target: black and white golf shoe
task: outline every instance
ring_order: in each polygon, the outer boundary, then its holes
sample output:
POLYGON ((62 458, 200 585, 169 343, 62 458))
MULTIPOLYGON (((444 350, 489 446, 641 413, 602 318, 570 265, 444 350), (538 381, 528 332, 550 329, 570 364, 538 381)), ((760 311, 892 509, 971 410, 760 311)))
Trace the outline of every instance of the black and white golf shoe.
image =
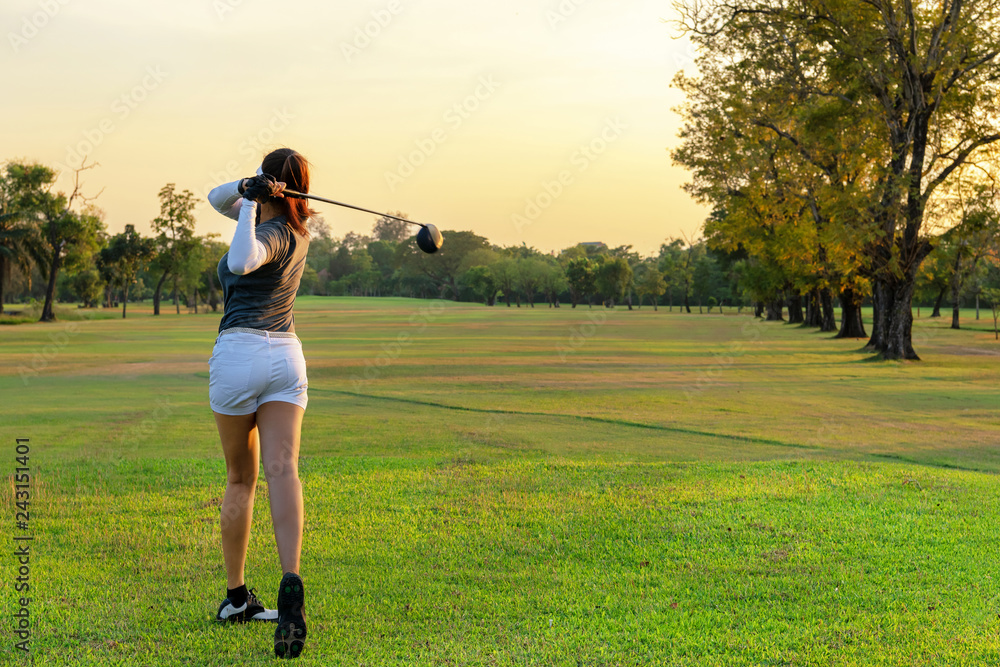
POLYGON ((275 631, 274 644, 275 655, 281 658, 296 658, 300 656, 304 647, 306 636, 306 626, 303 612, 304 600, 304 588, 301 578, 295 573, 286 573, 281 580, 277 601, 278 611, 278 626, 275 631))
POLYGON ((220 622, 230 622, 239 623, 251 621, 276 622, 278 618, 278 611, 265 608, 256 597, 255 589, 251 589, 248 594, 246 603, 239 607, 233 605, 228 598, 222 602, 217 613, 216 620, 220 622))

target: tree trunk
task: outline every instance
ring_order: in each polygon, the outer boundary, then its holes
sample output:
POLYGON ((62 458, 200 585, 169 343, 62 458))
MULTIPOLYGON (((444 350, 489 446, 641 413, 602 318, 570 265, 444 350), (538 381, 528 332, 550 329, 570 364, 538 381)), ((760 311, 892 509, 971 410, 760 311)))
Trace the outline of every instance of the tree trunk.
POLYGON ((838 330, 831 294, 829 288, 822 288, 820 291, 820 301, 822 312, 822 320, 820 330, 822 332, 832 332, 838 330))
POLYGON ((628 293, 627 300, 628 309, 629 311, 633 310, 632 294, 631 291, 628 293))
POLYGON ((176 314, 180 316, 180 305, 178 285, 178 277, 174 274, 173 285, 173 292, 174 302, 176 310, 176 314))
POLYGON ((160 311, 161 293, 163 285, 170 271, 164 271, 155 289, 153 298, 154 312, 154 316, 159 315, 160 311))
POLYGON ((884 348, 889 317, 888 312, 891 306, 889 287, 883 279, 875 279, 873 283, 872 299, 873 313, 872 334, 865 349, 881 353, 884 348))
POLYGON ((768 302, 766 306, 766 317, 765 321, 783 321, 783 304, 781 299, 777 298, 768 302))
POLYGON ((764 310, 764 303, 759 301, 754 303, 754 317, 759 318, 763 316, 764 310))
POLYGON ((53 305, 56 280, 61 263, 61 253, 64 246, 65 242, 60 242, 53 255, 51 262, 48 281, 42 313, 39 322, 49 322, 55 320, 53 305))
POLYGON ((960 330, 960 305, 957 299, 953 303, 952 312, 952 316, 951 329, 960 330))
POLYGON ((932 318, 937 318, 941 316, 940 308, 944 297, 948 287, 942 287, 936 299, 934 307, 931 315, 929 316, 932 318))
POLYGON ((0 253, 0 314, 3 314, 4 304, 4 291, 7 268, 6 259, 4 255, 0 253))
POLYGON ((920 360, 912 346, 912 315, 911 304, 915 285, 912 279, 908 280, 904 279, 897 283, 893 292, 893 305, 890 317, 890 325, 887 333, 885 349, 883 353, 884 358, 896 360, 904 359, 909 360, 920 360))
POLYGON ((808 294, 806 300, 807 301, 806 316, 802 326, 819 328, 822 324, 822 313, 820 305, 819 293, 819 289, 813 289, 808 294))
POLYGON ((128 297, 129 287, 127 283, 123 287, 123 312, 122 316, 124 320, 126 317, 126 313, 128 297))
POLYGON ((684 302, 683 307, 689 315, 691 311, 689 300, 689 296, 687 292, 685 292, 684 298, 684 302))
POLYGON ((867 334, 865 330, 862 318, 861 303, 862 299, 858 298, 854 291, 848 288, 843 290, 840 296, 842 315, 841 326, 836 338, 867 338, 867 334))
POLYGON ((789 299, 788 308, 789 311, 788 324, 801 324, 804 322, 804 318, 802 308, 802 300, 801 295, 798 291, 794 291, 789 299))
POLYGON ((215 286, 214 277, 215 279, 214 271, 208 270, 208 277, 209 289, 208 300, 208 304, 212 309, 213 312, 217 312, 218 302, 218 297, 217 290, 215 286))

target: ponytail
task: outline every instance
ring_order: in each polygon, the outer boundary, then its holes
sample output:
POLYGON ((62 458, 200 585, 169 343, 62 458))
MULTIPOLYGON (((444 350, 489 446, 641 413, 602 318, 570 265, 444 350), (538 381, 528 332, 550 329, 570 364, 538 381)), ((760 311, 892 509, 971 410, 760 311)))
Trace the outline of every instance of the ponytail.
MULTIPOLYGON (((282 148, 273 151, 264 158, 262 165, 262 171, 285 183, 288 189, 304 193, 309 193, 309 163, 302 155, 289 148, 282 148)), ((308 236, 308 231, 304 223, 317 212, 309 208, 307 200, 298 198, 286 197, 275 201, 281 202, 278 206, 284 209, 284 214, 289 225, 300 235, 308 236)))

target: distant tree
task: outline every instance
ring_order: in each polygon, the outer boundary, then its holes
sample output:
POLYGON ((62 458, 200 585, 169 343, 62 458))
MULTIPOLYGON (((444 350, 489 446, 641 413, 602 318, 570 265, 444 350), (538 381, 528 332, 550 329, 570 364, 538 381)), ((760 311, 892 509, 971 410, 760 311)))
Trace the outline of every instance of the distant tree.
POLYGON ((657 310, 658 299, 665 293, 667 286, 662 274, 655 265, 647 264, 642 264, 636 283, 636 289, 640 297, 640 307, 642 302, 642 297, 649 297, 655 310, 657 310))
POLYGON ((515 286, 518 278, 517 260, 510 257, 504 257, 490 267, 495 281, 498 288, 503 295, 507 308, 511 307, 511 296, 515 294, 516 288, 515 286))
POLYGON ((122 318, 126 318, 129 287, 136 282, 136 278, 143 265, 155 255, 155 239, 141 237, 135 230, 133 225, 127 224, 124 232, 113 236, 106 247, 100 251, 98 261, 100 266, 106 267, 122 291, 122 301, 123 305, 122 318))
POLYGON ((469 268, 462 276, 462 283, 468 287, 472 292, 488 306, 494 306, 496 296, 499 291, 499 286, 490 266, 477 265, 469 268))
POLYGON ((515 284, 516 288, 524 295, 530 307, 534 307, 535 297, 541 286, 544 275, 547 269, 547 264, 542 260, 535 258, 526 258, 517 260, 517 278, 515 284))
POLYGON ((968 201, 963 197, 960 201, 960 210, 961 216, 959 224, 942 235, 941 240, 950 247, 950 286, 953 311, 951 329, 960 329, 960 299, 967 282, 975 273, 982 259, 990 253, 992 240, 1000 236, 1000 214, 997 209, 998 196, 995 187, 977 187, 968 201))
POLYGON ((398 244, 390 241, 377 240, 368 244, 367 250, 372 260, 372 268, 379 273, 377 284, 377 296, 391 291, 396 283, 396 264, 396 248, 398 244))
POLYGON ((47 187, 55 180, 55 171, 40 164, 14 161, 5 164, 0 178, 0 313, 3 312, 5 296, 4 289, 10 276, 12 268, 16 266, 23 272, 29 272, 33 263, 44 268, 46 261, 38 226, 38 218, 47 187))
POLYGON ((692 273, 692 288, 698 299, 700 313, 702 309, 702 304, 710 298, 716 298, 717 293, 722 287, 724 281, 720 267, 714 258, 710 254, 702 253, 697 257, 692 273))
POLYGON ((544 263, 544 268, 541 275, 540 288, 546 296, 551 308, 560 308, 559 295, 567 289, 568 283, 565 273, 561 265, 556 260, 551 260, 544 263))
POLYGON ((358 234, 354 232, 348 232, 341 241, 341 245, 346 246, 351 252, 361 249, 366 248, 374 239, 370 236, 358 234))
POLYGON ((992 314, 994 323, 995 340, 1000 340, 1000 329, 998 329, 998 320, 1000 320, 1000 288, 985 288, 983 291, 983 295, 991 305, 992 314))
POLYGON ((626 290, 631 287, 633 276, 633 272, 627 261, 621 257, 612 257, 603 262, 597 270, 597 288, 605 297, 607 306, 614 309, 616 301, 623 298, 626 290))
POLYGON ((100 302, 104 289, 105 283, 97 269, 93 267, 87 267, 72 274, 69 278, 68 282, 69 286, 85 308, 92 308, 97 306, 100 302))
POLYGON ((296 295, 309 295, 315 293, 315 289, 319 280, 318 274, 314 268, 307 265, 304 269, 300 280, 299 289, 296 295))
MULTIPOLYGON (((375 240, 393 243, 400 243, 412 235, 413 225, 385 216, 377 218, 373 226, 373 230, 372 235, 375 240)), ((389 213, 397 217, 407 219, 408 215, 399 211, 393 212, 389 213)))
POLYGON ((430 279, 438 289, 441 295, 450 292, 454 300, 458 300, 460 295, 459 281, 466 256, 473 251, 489 247, 488 240, 470 231, 442 231, 445 241, 440 250, 433 254, 426 254, 419 250, 413 236, 397 245, 397 265, 409 275, 422 275, 430 279))
POLYGON ((160 201, 160 215, 153 220, 151 225, 156 237, 157 254, 154 260, 154 264, 160 275, 155 288, 153 299, 154 315, 159 315, 162 289, 164 283, 168 277, 173 277, 174 304, 178 315, 180 311, 178 283, 182 259, 187 252, 191 251, 194 243, 195 218, 193 213, 197 202, 192 192, 186 189, 181 192, 176 192, 174 183, 167 183, 158 194, 160 201))
POLYGON ((591 296, 596 290, 596 263, 585 255, 573 258, 567 264, 565 273, 570 293, 572 308, 576 307, 582 299, 587 298, 588 304, 592 306, 591 296))
POLYGON ((211 308, 213 312, 217 312, 222 297, 218 281, 218 267, 222 257, 228 251, 228 244, 222 241, 218 234, 209 234, 199 240, 203 250, 202 272, 201 281, 207 288, 207 298, 206 302, 211 308))
POLYGON ((86 204, 97 197, 86 197, 82 194, 81 173, 96 166, 96 164, 88 165, 84 162, 80 167, 74 170, 74 188, 68 198, 62 193, 46 192, 41 209, 41 236, 43 250, 45 254, 48 279, 40 321, 46 322, 55 320, 54 307, 56 285, 59 273, 64 266, 73 269, 86 262, 97 248, 99 235, 104 228, 100 212, 86 204), (85 208, 80 212, 72 210, 77 202, 84 204, 85 208))
POLYGON ((328 224, 322 216, 318 215, 312 215, 307 221, 306 226, 310 236, 311 243, 318 239, 331 239, 331 234, 330 229, 328 224))

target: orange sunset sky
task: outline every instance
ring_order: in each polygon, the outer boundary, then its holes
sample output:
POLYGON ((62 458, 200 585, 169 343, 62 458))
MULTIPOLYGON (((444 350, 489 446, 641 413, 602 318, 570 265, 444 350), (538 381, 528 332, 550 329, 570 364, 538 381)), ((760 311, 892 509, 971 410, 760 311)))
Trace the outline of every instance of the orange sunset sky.
MULTIPOLYGON (((86 155, 101 166, 85 174, 86 194, 96 195, 110 233, 131 223, 145 233, 159 210, 157 192, 169 181, 202 195, 218 182, 252 174, 266 149, 287 145, 301 151, 313 164, 313 193, 378 210, 400 210, 443 229, 469 229, 501 245, 526 244, 547 252, 585 241, 632 246, 643 254, 653 254, 667 237, 696 236, 707 212, 679 189, 688 174, 670 163, 668 149, 675 145, 679 119, 671 110, 682 98, 669 84, 677 70, 693 71, 691 46, 677 35, 670 2, 638 0, 510 0, 503 2, 432 0, 380 0, 372 2, 264 2, 260 0, 148 1, 10 0, 2 4, 4 102, 3 159, 28 158, 61 169, 59 189, 70 189, 72 169, 86 155)), ((318 204, 334 235, 371 231, 372 216, 318 204)), ((233 225, 205 204, 197 209, 198 233, 217 232, 228 242, 233 225)))

